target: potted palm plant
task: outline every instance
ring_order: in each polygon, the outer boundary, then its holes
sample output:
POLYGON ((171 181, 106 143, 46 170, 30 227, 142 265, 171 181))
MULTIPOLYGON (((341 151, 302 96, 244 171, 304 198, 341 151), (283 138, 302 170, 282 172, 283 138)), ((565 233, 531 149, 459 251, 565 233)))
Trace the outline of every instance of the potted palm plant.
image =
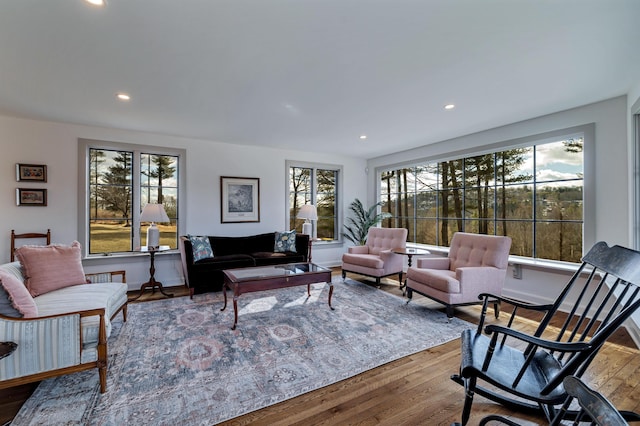
POLYGON ((366 242, 369 228, 377 225, 383 220, 391 217, 391 214, 387 212, 378 213, 378 207, 382 205, 382 202, 379 202, 366 209, 360 200, 356 198, 350 205, 349 209, 353 214, 347 220, 347 224, 344 225, 345 230, 342 234, 342 236, 357 245, 364 245, 366 242))

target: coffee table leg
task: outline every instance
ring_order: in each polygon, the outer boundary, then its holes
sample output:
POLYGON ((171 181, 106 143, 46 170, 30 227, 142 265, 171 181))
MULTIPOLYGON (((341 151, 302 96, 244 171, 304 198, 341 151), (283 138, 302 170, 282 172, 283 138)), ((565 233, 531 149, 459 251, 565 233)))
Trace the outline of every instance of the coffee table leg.
POLYGON ((228 287, 226 282, 224 282, 223 285, 222 292, 223 290, 224 301, 224 305, 220 311, 224 311, 226 309, 227 305, 227 291, 228 287))
POLYGON ((336 310, 331 305, 332 296, 334 288, 332 281, 331 283, 330 281, 329 286, 330 286, 328 299, 328 303, 331 310, 336 310))
POLYGON ((310 291, 310 284, 307 284, 308 296, 309 297, 311 296, 310 291))
POLYGON ((234 323, 231 329, 231 330, 235 330, 238 320, 237 298, 237 295, 234 294, 233 300, 234 316, 234 323))

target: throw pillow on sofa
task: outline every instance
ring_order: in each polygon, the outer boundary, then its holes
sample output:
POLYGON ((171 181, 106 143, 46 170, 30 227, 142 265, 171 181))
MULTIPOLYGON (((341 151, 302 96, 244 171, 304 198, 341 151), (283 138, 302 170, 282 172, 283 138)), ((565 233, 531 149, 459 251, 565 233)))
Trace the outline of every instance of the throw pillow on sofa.
POLYGON ((292 231, 278 232, 275 233, 275 239, 274 252, 278 253, 291 252, 296 252, 296 230, 290 230, 292 231))
POLYGON ((213 249, 212 249, 209 238, 206 236, 199 236, 187 235, 190 241, 192 246, 193 262, 196 262, 200 260, 214 257, 213 249))
POLYGON ((14 317, 19 317, 32 318, 38 316, 38 311, 35 302, 22 282, 12 274, 0 268, 0 298, 0 313, 7 316, 14 317))
POLYGON ((81 246, 79 242, 75 241, 70 245, 24 246, 16 249, 16 255, 23 267, 26 287, 33 297, 66 287, 86 283, 86 279, 81 261, 81 246))

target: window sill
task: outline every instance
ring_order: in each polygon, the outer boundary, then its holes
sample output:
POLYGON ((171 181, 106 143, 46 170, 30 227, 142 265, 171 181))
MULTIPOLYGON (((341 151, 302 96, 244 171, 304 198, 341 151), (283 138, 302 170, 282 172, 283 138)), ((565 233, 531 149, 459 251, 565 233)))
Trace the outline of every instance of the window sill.
MULTIPOLYGON (((530 258, 519 256, 509 256, 509 265, 518 265, 522 267, 526 267, 531 269, 535 269, 573 274, 578 270, 581 264, 577 263, 538 259, 530 258)), ((425 245, 421 244, 411 244, 407 246, 425 249, 434 254, 446 256, 450 250, 446 247, 425 245)))
MULTIPOLYGON (((81 260, 90 262, 99 260, 112 259, 124 259, 142 257, 148 257, 149 252, 119 252, 117 253, 99 254, 87 255, 81 260)), ((170 254, 179 254, 179 249, 172 249, 166 251, 156 252, 155 256, 160 256, 170 254)))

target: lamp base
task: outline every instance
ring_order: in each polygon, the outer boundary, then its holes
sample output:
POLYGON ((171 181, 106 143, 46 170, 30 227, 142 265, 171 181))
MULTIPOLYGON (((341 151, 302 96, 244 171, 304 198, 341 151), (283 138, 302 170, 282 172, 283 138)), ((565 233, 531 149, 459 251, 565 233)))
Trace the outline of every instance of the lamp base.
POLYGON ((311 236, 312 232, 312 224, 309 222, 304 222, 302 226, 302 234, 305 234, 311 236))
POLYGON ((159 230, 155 223, 151 223, 151 224, 147 230, 147 233, 146 244, 148 248, 155 248, 159 247, 159 230))

